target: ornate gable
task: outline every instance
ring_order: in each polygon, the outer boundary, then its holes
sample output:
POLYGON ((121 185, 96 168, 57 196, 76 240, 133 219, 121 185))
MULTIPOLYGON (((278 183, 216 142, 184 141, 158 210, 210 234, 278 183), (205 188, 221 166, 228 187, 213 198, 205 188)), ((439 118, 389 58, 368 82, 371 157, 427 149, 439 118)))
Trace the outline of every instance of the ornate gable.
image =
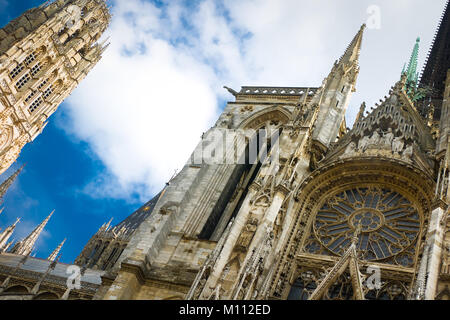
POLYGON ((426 171, 430 172, 434 167, 434 163, 430 156, 435 148, 435 142, 431 134, 430 129, 422 119, 404 89, 405 76, 401 81, 391 88, 390 95, 370 113, 365 117, 359 116, 354 125, 353 129, 348 132, 344 137, 339 140, 325 158, 321 161, 321 165, 327 164, 337 159, 377 157, 389 158, 410 163, 414 163, 426 171))

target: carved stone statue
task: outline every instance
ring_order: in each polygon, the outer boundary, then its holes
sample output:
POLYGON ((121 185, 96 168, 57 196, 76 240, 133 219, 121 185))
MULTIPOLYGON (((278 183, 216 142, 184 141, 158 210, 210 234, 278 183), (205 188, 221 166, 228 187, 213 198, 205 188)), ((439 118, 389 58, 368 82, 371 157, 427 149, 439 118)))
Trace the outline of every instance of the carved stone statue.
POLYGON ((234 114, 230 113, 226 113, 223 118, 218 120, 217 126, 222 128, 226 128, 230 129, 232 125, 234 117, 234 114))
POLYGON ((263 177, 268 175, 269 173, 270 166, 271 164, 269 160, 267 158, 266 160, 263 164, 260 171, 260 175, 263 177))
POLYGON ((378 134, 378 130, 376 130, 372 135, 369 141, 369 144, 372 145, 378 145, 380 142, 381 137, 379 133, 378 134))
POLYGON ((359 141, 358 146, 358 150, 362 152, 364 152, 367 147, 369 143, 369 139, 370 140, 367 136, 362 137, 359 141))
POLYGON ((248 248, 253 238, 254 234, 256 231, 258 223, 258 220, 254 218, 250 218, 247 222, 247 223, 238 239, 236 246, 244 249, 248 248))
POLYGON ((403 137, 401 136, 399 137, 395 137, 392 144, 392 150, 394 154, 398 154, 403 150, 404 144, 403 137))
POLYGON ((295 122, 295 125, 304 125, 305 123, 308 118, 309 114, 310 111, 304 107, 300 111, 295 122))
POLYGON ((347 147, 344 153, 344 155, 351 155, 355 153, 356 147, 356 143, 352 141, 347 147))
POLYGON ((385 145, 391 147, 392 141, 393 143, 394 135, 391 128, 389 128, 387 133, 383 135, 383 141, 385 145))
POLYGON ((411 144, 407 146, 403 153, 402 157, 405 159, 410 159, 412 157, 413 153, 413 144, 411 144))

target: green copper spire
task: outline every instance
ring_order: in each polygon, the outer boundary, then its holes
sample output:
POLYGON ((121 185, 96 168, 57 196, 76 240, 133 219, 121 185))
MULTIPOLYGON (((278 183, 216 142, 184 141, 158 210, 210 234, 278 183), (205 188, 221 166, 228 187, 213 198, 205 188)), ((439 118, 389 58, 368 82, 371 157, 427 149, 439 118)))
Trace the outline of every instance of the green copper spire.
POLYGON ((419 72, 417 72, 420 37, 418 37, 415 44, 407 69, 403 68, 402 75, 406 75, 405 90, 414 102, 415 99, 415 95, 417 87, 419 72))

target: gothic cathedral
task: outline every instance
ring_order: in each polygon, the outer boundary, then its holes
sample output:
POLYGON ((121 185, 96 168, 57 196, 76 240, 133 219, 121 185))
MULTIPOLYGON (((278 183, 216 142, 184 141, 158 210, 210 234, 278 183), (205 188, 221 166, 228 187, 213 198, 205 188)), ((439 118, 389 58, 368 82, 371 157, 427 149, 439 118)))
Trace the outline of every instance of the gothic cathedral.
MULTIPOLYGON (((345 115, 356 86, 365 25, 361 27, 322 83, 316 87, 243 87, 238 91, 225 87, 235 100, 228 103, 214 126, 206 132, 181 171, 167 183, 160 193, 119 224, 107 223, 93 236, 75 261, 82 271, 81 289, 64 288, 63 265, 51 255, 47 265, 28 256, 27 247, 20 243, 0 256, 0 297, 70 299, 74 298, 116 300, 132 299, 243 300, 422 300, 450 300, 450 220, 448 216, 450 145, 450 6, 446 7, 422 76, 417 73, 419 38, 409 63, 385 97, 368 112, 363 103, 352 129, 346 128, 345 115)), ((47 118, 100 58, 104 46, 95 44, 109 21, 108 11, 101 0, 60 1, 33 9, 0 31, 1 97, 1 167, 3 171, 15 160, 21 147, 41 131, 47 118), (82 21, 68 28, 64 25, 70 18, 72 2, 83 8, 82 21)))

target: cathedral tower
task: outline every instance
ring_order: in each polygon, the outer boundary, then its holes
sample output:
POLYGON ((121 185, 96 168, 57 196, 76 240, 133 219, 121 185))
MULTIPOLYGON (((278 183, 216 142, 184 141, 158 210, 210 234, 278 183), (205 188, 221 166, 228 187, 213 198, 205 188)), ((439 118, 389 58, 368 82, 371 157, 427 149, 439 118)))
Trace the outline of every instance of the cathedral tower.
POLYGON ((29 10, 0 30, 0 175, 16 160, 25 144, 32 141, 42 132, 49 118, 84 78, 100 59, 105 47, 97 42, 107 27, 110 19, 110 15, 104 0, 58 0, 29 10))

